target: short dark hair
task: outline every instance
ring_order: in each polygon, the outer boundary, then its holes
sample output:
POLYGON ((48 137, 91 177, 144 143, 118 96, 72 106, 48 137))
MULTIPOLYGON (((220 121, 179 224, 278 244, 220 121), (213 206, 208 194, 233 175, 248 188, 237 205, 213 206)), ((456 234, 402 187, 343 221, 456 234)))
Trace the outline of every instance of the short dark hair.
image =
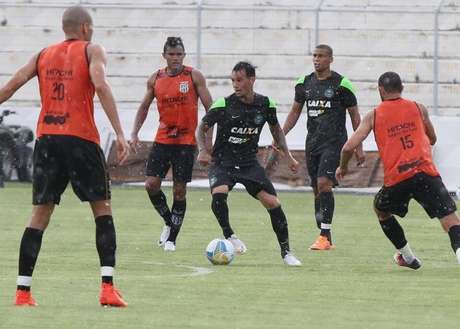
POLYGON ((333 49, 328 45, 324 44, 320 44, 315 47, 317 49, 323 49, 327 51, 328 55, 332 57, 333 55, 333 49))
POLYGON ((166 53, 168 47, 176 47, 181 46, 185 53, 185 48, 182 40, 181 37, 168 37, 164 45, 163 52, 164 53, 166 53))
POLYGON ((235 72, 243 70, 245 71, 247 77, 255 77, 255 70, 257 67, 248 62, 240 61, 234 67, 232 71, 235 72))
POLYGON ((402 92, 403 88, 402 82, 400 77, 397 73, 389 71, 384 73, 379 77, 378 81, 378 85, 382 87, 386 92, 390 93, 394 92, 398 92, 398 93, 402 92))

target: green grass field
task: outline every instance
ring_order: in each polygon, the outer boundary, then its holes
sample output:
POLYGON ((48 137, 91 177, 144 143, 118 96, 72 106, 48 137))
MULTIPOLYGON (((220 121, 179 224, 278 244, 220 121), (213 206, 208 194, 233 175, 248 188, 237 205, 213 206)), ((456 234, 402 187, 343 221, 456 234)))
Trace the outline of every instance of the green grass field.
MULTIPOLYGON (((32 328, 62 329, 75 328, 201 328, 226 329, 271 328, 275 329, 296 328, 455 328, 458 323, 459 286, 460 269, 451 250, 449 240, 436 221, 428 219, 420 207, 414 203, 408 216, 402 223, 412 247, 424 263, 418 272, 398 267, 392 263, 393 248, 384 236, 371 209, 373 197, 336 194, 336 212, 333 226, 336 249, 329 252, 312 252, 307 249, 318 234, 312 213, 312 196, 308 193, 279 193, 288 218, 292 248, 303 263, 302 268, 288 268, 282 262, 267 212, 246 193, 234 191, 230 194, 229 201, 231 222, 236 232, 248 247, 248 254, 237 257, 230 266, 212 266, 205 257, 204 250, 209 241, 222 234, 210 209, 210 196, 208 190, 189 190, 187 214, 175 253, 167 254, 155 244, 163 224, 153 210, 143 189, 114 187, 113 201, 118 243, 118 262, 115 282, 130 305, 125 309, 102 308, 98 305, 99 269, 94 240, 94 224, 88 205, 80 203, 69 188, 55 212, 45 236, 33 279, 33 292, 39 306, 35 308, 19 308, 12 306, 17 272, 18 246, 30 212, 31 186, 9 183, 0 192, 0 329, 32 328)), ((170 200, 171 190, 165 189, 170 200)))

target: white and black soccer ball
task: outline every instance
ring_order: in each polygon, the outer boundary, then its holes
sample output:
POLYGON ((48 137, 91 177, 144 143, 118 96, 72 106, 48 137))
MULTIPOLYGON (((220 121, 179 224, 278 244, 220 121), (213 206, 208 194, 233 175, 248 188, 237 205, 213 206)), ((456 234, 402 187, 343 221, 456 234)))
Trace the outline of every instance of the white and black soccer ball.
POLYGON ((210 242, 206 248, 206 256, 209 261, 215 265, 227 265, 231 263, 234 257, 234 249, 232 244, 228 240, 222 239, 215 239, 210 242))

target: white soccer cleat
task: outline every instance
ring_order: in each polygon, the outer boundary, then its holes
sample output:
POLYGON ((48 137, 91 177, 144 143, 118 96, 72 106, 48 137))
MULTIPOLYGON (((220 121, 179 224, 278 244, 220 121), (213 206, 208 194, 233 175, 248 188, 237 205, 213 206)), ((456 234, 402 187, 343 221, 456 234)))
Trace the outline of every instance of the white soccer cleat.
POLYGON ((290 252, 286 254, 283 259, 284 263, 289 266, 300 266, 303 264, 290 252))
POLYGON ((233 245, 235 254, 239 255, 243 254, 247 252, 247 248, 243 242, 234 234, 230 237, 226 239, 233 245))
POLYGON ((162 233, 161 231, 160 237, 158 242, 158 246, 160 247, 164 246, 165 243, 169 237, 171 228, 170 226, 165 225, 163 228, 162 233))
POLYGON ((164 244, 164 251, 168 251, 173 252, 176 250, 176 246, 175 246, 174 242, 170 241, 166 241, 164 244))

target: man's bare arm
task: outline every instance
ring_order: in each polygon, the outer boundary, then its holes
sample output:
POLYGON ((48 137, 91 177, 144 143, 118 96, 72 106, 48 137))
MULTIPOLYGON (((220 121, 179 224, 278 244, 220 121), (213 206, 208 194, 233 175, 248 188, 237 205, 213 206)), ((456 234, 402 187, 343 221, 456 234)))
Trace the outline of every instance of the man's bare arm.
POLYGON ((89 69, 90 77, 102 106, 117 136, 117 153, 118 159, 122 162, 125 160, 128 154, 128 148, 120 122, 115 101, 109 84, 106 78, 105 68, 107 63, 105 50, 100 45, 94 44, 89 44, 87 48, 88 56, 90 64, 89 65, 89 69))
POLYGON ((290 112, 289 112, 283 125, 283 131, 285 135, 287 135, 291 129, 295 126, 300 116, 303 106, 303 104, 298 102, 294 101, 291 108, 290 112))
POLYGON ((157 71, 148 79, 147 85, 146 92, 142 101, 137 111, 134 122, 131 134, 131 142, 137 145, 138 141, 138 133, 146 119, 150 107, 155 97, 154 90, 155 82, 157 75, 157 71))
POLYGON ((26 83, 31 79, 37 75, 37 61, 39 54, 35 54, 24 66, 17 70, 7 83, 0 89, 0 104, 4 102, 9 99, 12 95, 26 83))
POLYGON ((425 132, 429 139, 431 145, 435 144, 437 140, 437 138, 434 127, 429 117, 428 111, 424 105, 419 103, 416 104, 419 108, 421 112, 425 128, 425 132))

